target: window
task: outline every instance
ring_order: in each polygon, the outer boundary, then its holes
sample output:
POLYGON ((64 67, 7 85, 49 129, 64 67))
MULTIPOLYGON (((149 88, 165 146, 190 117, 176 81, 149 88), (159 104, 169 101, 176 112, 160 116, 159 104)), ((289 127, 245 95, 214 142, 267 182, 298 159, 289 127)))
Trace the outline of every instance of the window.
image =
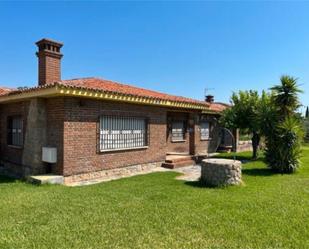
POLYGON ((23 122, 21 117, 19 116, 10 116, 12 117, 8 117, 8 135, 7 144, 10 145, 21 147, 23 146, 23 122))
POLYGON ((210 137, 210 126, 209 122, 204 121, 200 123, 200 128, 201 140, 208 140, 210 137))
POLYGON ((103 151, 116 150, 138 148, 147 146, 147 120, 144 118, 129 117, 113 116, 101 116, 100 121, 100 150, 103 151))
POLYGON ((176 121, 172 122, 172 141, 175 142, 180 141, 184 141, 185 138, 184 137, 185 132, 184 131, 184 122, 182 121, 176 121))

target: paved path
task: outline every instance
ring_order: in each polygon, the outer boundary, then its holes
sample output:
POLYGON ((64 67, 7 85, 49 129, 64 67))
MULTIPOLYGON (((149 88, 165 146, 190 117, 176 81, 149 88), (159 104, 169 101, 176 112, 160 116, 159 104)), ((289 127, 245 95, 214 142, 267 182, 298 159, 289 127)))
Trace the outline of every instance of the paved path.
MULTIPOLYGON (((145 171, 137 173, 136 174, 131 176, 127 176, 127 177, 131 177, 137 175, 147 174, 157 172, 178 172, 183 174, 175 178, 179 180, 192 181, 198 181, 200 177, 201 171, 201 167, 198 165, 193 165, 191 166, 187 166, 179 168, 173 169, 169 169, 161 167, 158 167, 148 171, 145 171)), ((79 186, 90 185, 108 181, 120 179, 126 177, 116 176, 108 179, 104 178, 105 179, 95 179, 86 181, 76 182, 72 184, 68 185, 69 186, 79 186)))
POLYGON ((188 166, 174 169, 171 171, 175 171, 181 173, 182 173, 182 175, 175 178, 179 180, 192 181, 198 181, 200 177, 201 173, 201 166, 199 165, 191 165, 193 166, 188 166))

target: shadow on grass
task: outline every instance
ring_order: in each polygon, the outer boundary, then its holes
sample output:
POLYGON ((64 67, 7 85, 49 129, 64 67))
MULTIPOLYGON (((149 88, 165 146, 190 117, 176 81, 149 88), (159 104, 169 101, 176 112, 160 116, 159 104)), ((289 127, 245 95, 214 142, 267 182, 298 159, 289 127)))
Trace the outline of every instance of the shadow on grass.
POLYGON ((237 155, 234 157, 235 156, 231 153, 227 154, 219 155, 217 155, 212 158, 232 159, 232 161, 235 157, 236 160, 248 162, 252 162, 263 161, 263 159, 264 158, 260 157, 256 159, 252 159, 252 157, 251 156, 241 155, 237 155))
POLYGON ((187 181, 183 183, 186 185, 192 187, 198 188, 215 189, 223 189, 229 187, 233 186, 232 185, 228 186, 223 185, 221 186, 215 186, 207 184, 201 181, 187 181))
POLYGON ((5 176, 0 175, 0 184, 11 183, 15 182, 15 179, 5 176))
POLYGON ((254 176, 271 176, 275 174, 276 173, 271 170, 272 169, 264 168, 252 168, 250 169, 242 169, 242 173, 243 175, 254 176))

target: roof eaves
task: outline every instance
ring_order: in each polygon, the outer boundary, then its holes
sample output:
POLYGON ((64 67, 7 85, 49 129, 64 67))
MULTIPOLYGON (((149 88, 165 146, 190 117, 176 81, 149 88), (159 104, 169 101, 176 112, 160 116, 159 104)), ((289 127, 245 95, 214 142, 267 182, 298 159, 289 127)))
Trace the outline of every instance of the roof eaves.
POLYGON ((0 103, 14 101, 36 97, 42 97, 53 96, 61 95, 66 96, 83 97, 116 101, 132 103, 137 104, 152 105, 169 107, 189 109, 196 109, 204 111, 213 112, 209 109, 209 105, 206 103, 193 102, 188 101, 170 100, 166 99, 135 94, 124 93, 120 93, 115 91, 111 91, 91 88, 80 86, 75 86, 63 84, 62 82, 55 82, 51 84, 47 84, 43 86, 35 87, 19 90, 15 90, 5 95, 0 96, 0 103))
POLYGON ((15 90, 4 95, 0 96, 0 103, 14 101, 26 99, 36 97, 45 97, 59 94, 60 93, 59 88, 57 83, 47 85, 38 87, 29 88, 20 90, 15 90))
POLYGON ((114 101, 127 102, 136 104, 153 105, 181 108, 194 109, 204 110, 208 109, 208 105, 205 105, 201 103, 198 103, 183 101, 170 100, 140 95, 136 95, 125 93, 120 93, 118 92, 91 88, 79 86, 66 85, 60 83, 59 87, 60 89, 60 93, 67 96, 71 96, 88 97, 92 98, 110 100, 114 101))

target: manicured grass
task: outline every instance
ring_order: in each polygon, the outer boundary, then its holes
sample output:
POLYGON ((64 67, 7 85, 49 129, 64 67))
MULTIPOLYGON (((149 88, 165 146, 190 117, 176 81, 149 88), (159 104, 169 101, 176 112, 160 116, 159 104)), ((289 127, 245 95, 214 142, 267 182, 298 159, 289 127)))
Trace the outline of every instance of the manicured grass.
MULTIPOLYGON (((61 186, 36 186, 0 177, 0 248, 10 249, 35 248, 41 249, 50 248, 95 248, 221 248, 261 249, 270 248, 309 248, 309 147, 305 147, 302 168, 294 175, 273 175, 261 160, 248 163, 244 166, 243 174, 244 186, 221 188, 203 188, 196 184, 175 180, 176 173, 157 173, 109 182, 90 186, 73 188, 61 186)), ((241 153, 242 158, 249 158, 251 153, 241 153)))

